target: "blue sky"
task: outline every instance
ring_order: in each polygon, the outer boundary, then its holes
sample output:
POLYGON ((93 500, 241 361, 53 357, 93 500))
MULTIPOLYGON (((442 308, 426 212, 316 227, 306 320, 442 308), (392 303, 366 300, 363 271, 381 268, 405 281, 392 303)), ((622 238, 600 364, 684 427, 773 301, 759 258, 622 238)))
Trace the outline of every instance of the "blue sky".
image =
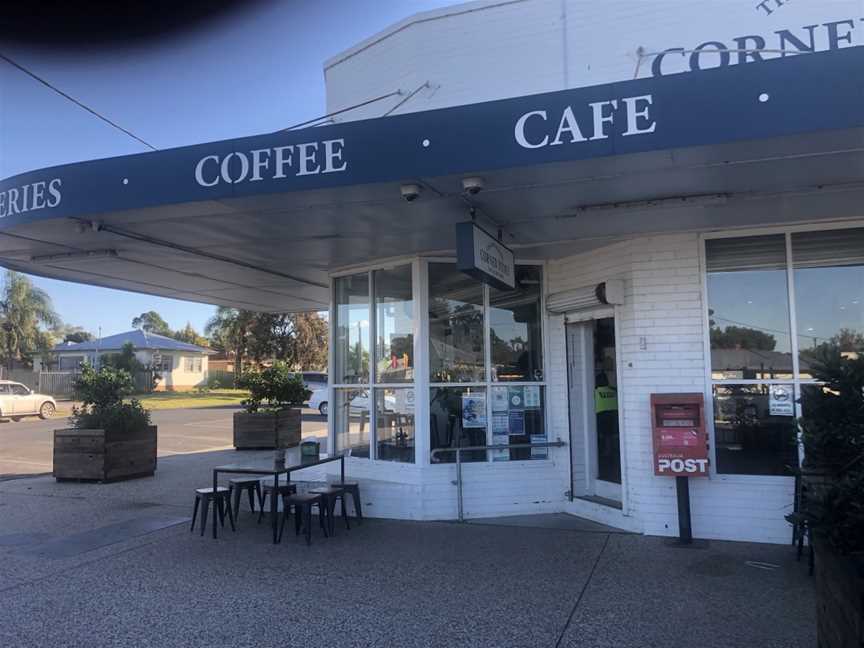
MULTIPOLYGON (((454 4, 447 0, 312 0, 297 2, 286 1, 247 3, 254 8, 210 28, 123 50, 40 51, 0 42, 0 51, 160 149, 272 131, 322 115, 326 110, 322 63, 329 57, 412 13, 454 4)), ((83 160, 142 152, 148 149, 0 60, 0 179, 32 169, 83 160)), ((63 321, 106 335, 130 329, 132 317, 148 310, 157 310, 174 329, 190 322, 200 331, 215 309, 210 306, 33 277, 34 282, 49 292, 63 321)))

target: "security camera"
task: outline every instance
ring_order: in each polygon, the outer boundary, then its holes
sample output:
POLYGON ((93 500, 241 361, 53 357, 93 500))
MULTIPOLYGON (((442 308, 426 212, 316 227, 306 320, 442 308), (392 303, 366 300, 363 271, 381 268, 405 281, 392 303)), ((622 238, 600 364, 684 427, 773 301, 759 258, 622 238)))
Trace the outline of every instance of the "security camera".
POLYGON ((412 202, 418 198, 421 192, 421 187, 416 184, 402 184, 400 188, 401 194, 403 199, 409 202, 412 202))
POLYGON ((462 179, 462 186, 464 191, 468 194, 475 195, 484 189, 485 185, 483 178, 479 177, 468 177, 462 179))

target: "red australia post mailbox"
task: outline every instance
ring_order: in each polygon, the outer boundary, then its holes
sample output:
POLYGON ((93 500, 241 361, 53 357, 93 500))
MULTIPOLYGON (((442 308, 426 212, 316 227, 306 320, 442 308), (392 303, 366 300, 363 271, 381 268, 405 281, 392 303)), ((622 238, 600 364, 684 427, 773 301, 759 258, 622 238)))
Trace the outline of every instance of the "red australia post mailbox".
POLYGON ((651 407, 655 475, 680 477, 699 476, 708 476, 708 440, 704 418, 704 399, 702 394, 694 393, 683 394, 651 394, 651 407))

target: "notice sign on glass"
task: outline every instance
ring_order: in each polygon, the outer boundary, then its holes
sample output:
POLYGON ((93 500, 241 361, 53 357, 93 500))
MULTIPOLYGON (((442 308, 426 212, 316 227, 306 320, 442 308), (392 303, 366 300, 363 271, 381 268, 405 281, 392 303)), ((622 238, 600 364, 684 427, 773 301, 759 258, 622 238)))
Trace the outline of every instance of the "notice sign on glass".
POLYGON ((769 416, 794 416, 794 402, 793 389, 792 385, 771 385, 769 395, 769 416))
POLYGON ((456 223, 457 255, 457 269, 468 274, 478 280, 501 290, 512 290, 515 286, 515 274, 514 253, 497 239, 472 222, 456 223))

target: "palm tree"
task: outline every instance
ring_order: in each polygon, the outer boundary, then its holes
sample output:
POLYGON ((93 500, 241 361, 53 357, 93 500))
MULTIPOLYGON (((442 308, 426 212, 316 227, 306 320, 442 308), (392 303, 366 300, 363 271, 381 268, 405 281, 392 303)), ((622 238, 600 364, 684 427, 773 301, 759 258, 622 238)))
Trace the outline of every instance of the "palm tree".
POLYGON ((7 269, 5 274, 0 303, 0 318, 5 339, 5 356, 7 368, 11 370, 15 359, 23 359, 37 352, 46 353, 50 350, 53 340, 49 330, 57 328, 60 324, 60 318, 54 310, 51 300, 46 292, 34 286, 30 279, 24 275, 7 269))
POLYGON ((211 337, 215 347, 234 352, 235 380, 240 378, 242 374, 242 364, 250 343, 251 330, 257 313, 249 311, 220 306, 215 314, 207 323, 205 327, 205 333, 211 337))

